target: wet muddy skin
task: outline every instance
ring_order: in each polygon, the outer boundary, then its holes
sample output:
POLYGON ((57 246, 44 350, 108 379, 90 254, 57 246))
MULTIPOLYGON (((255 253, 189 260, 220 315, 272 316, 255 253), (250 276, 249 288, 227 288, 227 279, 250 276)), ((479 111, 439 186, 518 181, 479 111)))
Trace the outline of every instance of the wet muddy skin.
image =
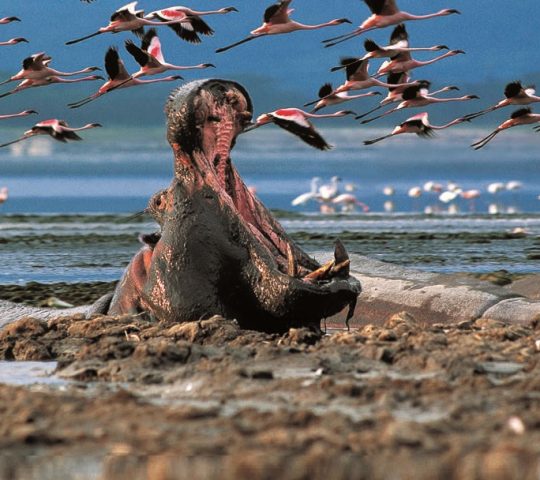
POLYGON ((57 375, 68 381, 68 386, 0 387, 0 478, 67 478, 77 473, 79 478, 136 479, 200 478, 367 479, 407 478, 424 479, 537 479, 540 457, 540 374, 540 326, 510 326, 490 320, 426 327, 407 314, 399 314, 380 327, 368 325, 349 333, 337 330, 326 336, 303 327, 280 335, 241 330, 235 322, 217 318, 179 325, 157 325, 133 316, 61 319, 44 322, 25 318, 0 333, 0 356, 7 360, 58 360, 57 375))

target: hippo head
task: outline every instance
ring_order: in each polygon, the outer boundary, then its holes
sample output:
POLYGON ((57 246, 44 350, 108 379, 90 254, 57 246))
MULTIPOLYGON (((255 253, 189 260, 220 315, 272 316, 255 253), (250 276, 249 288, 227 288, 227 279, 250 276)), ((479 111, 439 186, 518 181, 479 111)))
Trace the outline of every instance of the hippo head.
POLYGON ((322 267, 295 244, 268 210, 247 188, 231 162, 230 153, 237 137, 252 118, 252 105, 248 93, 238 83, 222 80, 201 80, 184 85, 171 94, 166 107, 168 140, 174 152, 174 177, 169 187, 154 194, 147 209, 161 226, 161 234, 152 238, 152 249, 144 248, 145 261, 132 261, 119 285, 110 308, 110 313, 126 313, 126 304, 130 305, 129 311, 144 311, 161 321, 174 322, 192 321, 217 314, 238 320, 242 327, 268 331, 283 331, 292 326, 318 325, 321 319, 334 314, 348 306, 353 309, 360 291, 360 283, 349 275, 347 254, 340 243, 336 249, 336 260, 322 267), (133 266, 137 263, 137 288, 133 289, 133 266), (129 302, 125 301, 123 291, 129 292, 129 302))

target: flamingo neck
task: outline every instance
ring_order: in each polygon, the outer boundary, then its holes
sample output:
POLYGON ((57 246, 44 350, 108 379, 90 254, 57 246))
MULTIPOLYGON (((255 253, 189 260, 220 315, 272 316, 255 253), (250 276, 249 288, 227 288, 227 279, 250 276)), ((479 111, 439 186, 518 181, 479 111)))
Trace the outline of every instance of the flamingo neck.
POLYGON ((417 61, 418 65, 420 66, 424 66, 429 65, 448 57, 448 56, 452 56, 455 54, 451 52, 448 52, 444 54, 434 58, 430 60, 424 61, 417 61))
POLYGON ((460 118, 457 118, 449 123, 441 126, 431 126, 429 127, 435 130, 441 130, 463 122, 464 121, 460 118))
POLYGON ((441 11, 429 14, 421 15, 414 15, 407 12, 401 12, 402 18, 404 20, 413 21, 417 20, 421 20, 433 18, 441 16, 444 16, 445 14, 444 10, 441 10, 441 11))
POLYGON ((306 117, 315 118, 324 118, 337 117, 341 117, 345 115, 343 113, 337 112, 330 114, 316 114, 312 113, 304 112, 304 114, 306 117))
POLYGON ((312 25, 307 25, 296 22, 295 23, 296 26, 298 30, 312 30, 324 28, 330 26, 336 25, 333 20, 325 23, 312 25))

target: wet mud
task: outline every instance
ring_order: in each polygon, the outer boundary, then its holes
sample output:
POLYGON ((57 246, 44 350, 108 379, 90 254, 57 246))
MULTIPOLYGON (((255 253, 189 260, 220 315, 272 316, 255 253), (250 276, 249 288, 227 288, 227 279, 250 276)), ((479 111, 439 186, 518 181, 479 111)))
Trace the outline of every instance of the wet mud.
POLYGON ((0 334, 0 357, 5 360, 57 360, 56 375, 67 381, 63 386, 0 387, 0 478, 41 478, 166 479, 180 478, 261 479, 363 479, 537 479, 540 466, 540 324, 513 326, 490 320, 447 325, 422 325, 405 312, 386 320, 382 327, 368 325, 349 331, 322 332, 308 329, 293 329, 281 336, 241 330, 235 322, 220 317, 178 325, 157 324, 137 316, 55 319, 45 322, 27 318, 5 328, 0 334))

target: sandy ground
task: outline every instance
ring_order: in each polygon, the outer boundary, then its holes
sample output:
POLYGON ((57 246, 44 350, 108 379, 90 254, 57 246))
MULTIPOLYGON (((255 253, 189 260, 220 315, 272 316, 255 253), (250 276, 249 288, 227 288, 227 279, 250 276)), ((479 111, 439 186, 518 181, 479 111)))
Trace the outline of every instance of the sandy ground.
POLYGON ((383 327, 366 326, 350 332, 334 331, 327 335, 305 329, 293 330, 282 336, 240 330, 234 321, 217 318, 181 325, 156 325, 138 317, 56 319, 46 322, 26 318, 0 332, 0 358, 7 360, 57 360, 57 375, 66 381, 60 385, 24 387, 0 385, 0 478, 195 479, 353 479, 539 479, 540 467, 540 325, 512 326, 489 320, 451 325, 422 325, 405 313, 387 320, 383 327))

